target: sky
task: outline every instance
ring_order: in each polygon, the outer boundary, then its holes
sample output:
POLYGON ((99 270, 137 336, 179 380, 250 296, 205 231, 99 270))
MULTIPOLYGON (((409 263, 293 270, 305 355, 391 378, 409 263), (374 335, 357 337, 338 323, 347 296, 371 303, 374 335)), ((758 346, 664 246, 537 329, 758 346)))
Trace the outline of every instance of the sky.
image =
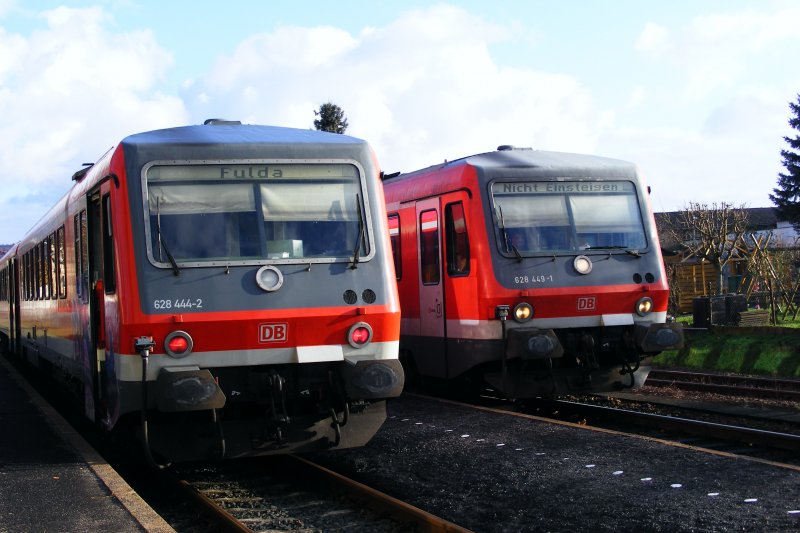
POLYGON ((314 111, 329 100, 342 108, 350 125, 346 133, 370 142, 385 172, 409 171, 509 144, 536 149, 595 154, 636 162, 651 188, 651 203, 655 211, 677 211, 693 203, 767 207, 782 168, 780 151, 789 147, 783 137, 798 135, 789 125, 790 105, 800 95, 800 2, 785 0, 586 0, 566 2, 519 0, 433 2, 418 0, 376 2, 372 0, 307 1, 99 0, 92 1, 0 0, 0 243, 14 243, 71 187, 71 174, 131 134, 223 118, 250 123, 313 129, 314 111))

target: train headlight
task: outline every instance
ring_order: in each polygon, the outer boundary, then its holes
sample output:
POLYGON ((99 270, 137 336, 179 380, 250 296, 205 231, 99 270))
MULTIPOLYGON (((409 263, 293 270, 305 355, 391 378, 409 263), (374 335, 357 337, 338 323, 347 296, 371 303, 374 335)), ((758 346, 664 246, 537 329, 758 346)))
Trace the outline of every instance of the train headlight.
POLYGON ((164 339, 164 349, 168 356, 175 358, 182 358, 188 356, 193 351, 193 341, 190 335, 183 331, 173 331, 164 339))
POLYGON ((649 297, 643 297, 637 301, 635 309, 636 313, 640 316, 645 316, 651 312, 653 308, 653 300, 649 297))
POLYGON ((513 310, 513 314, 514 320, 521 323, 530 320, 533 316, 533 309, 531 305, 525 302, 523 302, 516 305, 513 310))
POLYGON ((268 292, 272 292, 277 290, 283 285, 283 276, 281 271, 273 265, 264 265, 256 272, 256 282, 261 289, 268 292))
POLYGON ((373 331, 370 325, 364 322, 359 322, 350 327, 347 334, 348 343, 355 348, 362 348, 371 342, 373 335, 373 331))
POLYGON ((578 255, 573 261, 573 266, 577 272, 584 275, 590 273, 592 269, 592 263, 588 256, 582 255, 578 255))

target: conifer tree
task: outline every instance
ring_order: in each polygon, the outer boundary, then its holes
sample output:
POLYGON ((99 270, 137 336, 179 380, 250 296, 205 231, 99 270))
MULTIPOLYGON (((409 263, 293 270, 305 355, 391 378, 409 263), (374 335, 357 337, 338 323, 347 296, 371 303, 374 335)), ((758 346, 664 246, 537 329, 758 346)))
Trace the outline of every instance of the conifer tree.
POLYGON ((348 126, 348 122, 344 115, 344 111, 337 105, 330 102, 326 102, 320 106, 319 110, 314 112, 315 116, 320 117, 314 120, 314 125, 317 130, 341 134, 345 132, 348 126))
POLYGON ((782 219, 792 223, 796 231, 800 231, 800 94, 798 94, 797 103, 790 102, 789 106, 793 114, 788 121, 790 125, 799 134, 792 137, 787 136, 783 138, 790 147, 781 151, 782 163, 787 172, 779 174, 778 185, 769 196, 772 201, 777 207, 778 213, 782 219))

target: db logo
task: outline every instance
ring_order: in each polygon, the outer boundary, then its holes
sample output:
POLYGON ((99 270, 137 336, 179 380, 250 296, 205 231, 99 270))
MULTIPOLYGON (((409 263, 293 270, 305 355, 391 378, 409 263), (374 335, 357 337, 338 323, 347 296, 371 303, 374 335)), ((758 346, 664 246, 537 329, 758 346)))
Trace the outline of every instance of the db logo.
POLYGON ((596 297, 592 296, 587 296, 585 297, 579 297, 577 300, 577 311, 588 311, 596 309, 596 297))
POLYGON ((259 325, 259 342, 263 343, 284 342, 288 339, 288 323, 266 323, 259 325))

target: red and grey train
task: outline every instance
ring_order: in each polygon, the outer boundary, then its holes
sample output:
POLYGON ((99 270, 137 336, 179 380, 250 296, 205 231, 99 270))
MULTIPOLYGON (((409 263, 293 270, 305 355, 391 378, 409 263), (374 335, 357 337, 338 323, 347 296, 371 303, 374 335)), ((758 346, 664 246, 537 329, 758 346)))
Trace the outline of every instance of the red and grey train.
POLYGON ((460 378, 476 387, 489 386, 509 397, 522 398, 581 392, 597 392, 642 384, 649 367, 650 356, 683 343, 681 325, 666 323, 668 288, 648 192, 634 164, 609 158, 500 146, 497 151, 467 157, 385 179, 384 186, 395 265, 403 315, 401 323, 401 358, 408 374, 451 380, 460 378))
POLYGON ((94 164, 75 173, 70 191, 0 260, 0 337, 8 349, 44 371, 57 373, 73 385, 87 417, 111 430, 132 427, 144 442, 148 456, 156 462, 214 457, 234 457, 363 445, 385 420, 385 399, 400 395, 405 377, 398 358, 400 312, 378 166, 370 146, 362 140, 338 134, 211 120, 204 124, 129 135, 94 164))

